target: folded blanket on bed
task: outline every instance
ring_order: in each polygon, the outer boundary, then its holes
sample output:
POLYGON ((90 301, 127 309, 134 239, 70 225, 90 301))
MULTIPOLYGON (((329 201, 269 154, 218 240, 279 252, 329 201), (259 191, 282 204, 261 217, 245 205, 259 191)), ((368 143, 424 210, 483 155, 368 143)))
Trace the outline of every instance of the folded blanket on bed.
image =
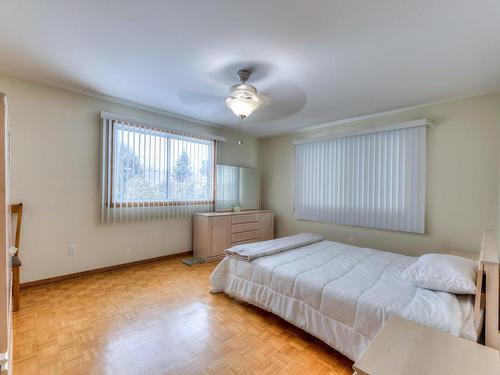
POLYGON ((322 241, 324 237, 320 235, 311 233, 301 233, 299 234, 261 242, 238 245, 225 250, 226 254, 246 261, 250 261, 257 258, 271 255, 294 249, 300 247, 322 241))

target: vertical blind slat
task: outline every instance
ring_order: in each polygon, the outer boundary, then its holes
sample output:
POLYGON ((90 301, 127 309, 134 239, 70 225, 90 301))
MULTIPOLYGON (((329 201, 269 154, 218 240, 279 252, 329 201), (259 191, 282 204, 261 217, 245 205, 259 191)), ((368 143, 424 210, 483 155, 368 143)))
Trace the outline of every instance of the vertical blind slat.
POLYGON ((101 196, 101 223, 105 223, 104 222, 106 207, 107 197, 105 193, 106 179, 107 164, 106 155, 106 151, 108 142, 106 137, 108 124, 109 120, 105 119, 101 119, 101 143, 100 158, 101 166, 100 164, 101 179, 100 183, 101 191, 100 190, 101 196))
MULTIPOLYGON (((111 172, 110 172, 107 175, 106 199, 109 201, 111 197, 111 172)), ((107 167, 108 171, 110 171, 111 171, 111 163, 112 159, 111 154, 111 150, 108 150, 107 155, 107 167)), ((112 141, 112 126, 108 126, 107 131, 107 138, 111 143, 112 141)), ((108 205, 106 212, 106 222, 109 222, 110 217, 109 212, 109 207, 108 205)), ((112 125, 112 120, 110 125, 112 125)))

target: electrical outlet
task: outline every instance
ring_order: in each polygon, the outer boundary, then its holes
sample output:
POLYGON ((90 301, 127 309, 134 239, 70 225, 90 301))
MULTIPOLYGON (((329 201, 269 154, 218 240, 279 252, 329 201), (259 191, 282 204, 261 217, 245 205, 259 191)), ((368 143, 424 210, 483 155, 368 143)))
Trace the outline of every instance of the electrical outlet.
POLYGON ((77 245, 75 244, 70 244, 68 247, 68 255, 75 255, 77 251, 77 245))
POLYGON ((354 239, 352 236, 349 236, 348 239, 348 243, 353 243, 354 239))

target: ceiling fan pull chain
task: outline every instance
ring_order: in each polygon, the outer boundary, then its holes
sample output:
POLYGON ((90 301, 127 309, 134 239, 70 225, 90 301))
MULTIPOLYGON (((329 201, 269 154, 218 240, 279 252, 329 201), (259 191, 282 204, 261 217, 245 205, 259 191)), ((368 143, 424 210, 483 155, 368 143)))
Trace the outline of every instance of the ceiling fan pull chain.
POLYGON ((243 119, 245 118, 241 117, 240 116, 239 125, 239 138, 238 143, 239 145, 243 145, 244 141, 243 143, 242 136, 242 127, 243 119))

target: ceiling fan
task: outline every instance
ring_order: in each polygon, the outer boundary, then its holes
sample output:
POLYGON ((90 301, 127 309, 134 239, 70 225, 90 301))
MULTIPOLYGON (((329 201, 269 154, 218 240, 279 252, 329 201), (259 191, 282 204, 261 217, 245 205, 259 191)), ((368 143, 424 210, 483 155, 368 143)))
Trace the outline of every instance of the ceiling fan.
POLYGON ((234 124, 228 117, 228 108, 241 119, 246 119, 251 115, 252 122, 270 122, 289 117, 300 111, 306 104, 307 98, 302 88, 287 79, 271 73, 274 69, 270 64, 259 62, 244 63, 237 62, 222 67, 216 70, 205 74, 215 85, 209 86, 211 93, 186 90, 180 90, 178 96, 179 100, 183 105, 199 107, 209 121, 227 125, 234 124), (263 86, 258 92, 256 87, 248 83, 249 80, 263 86), (220 91, 222 86, 229 88, 229 94, 220 91), (234 84, 234 78, 235 72, 239 80, 240 84, 234 84))

